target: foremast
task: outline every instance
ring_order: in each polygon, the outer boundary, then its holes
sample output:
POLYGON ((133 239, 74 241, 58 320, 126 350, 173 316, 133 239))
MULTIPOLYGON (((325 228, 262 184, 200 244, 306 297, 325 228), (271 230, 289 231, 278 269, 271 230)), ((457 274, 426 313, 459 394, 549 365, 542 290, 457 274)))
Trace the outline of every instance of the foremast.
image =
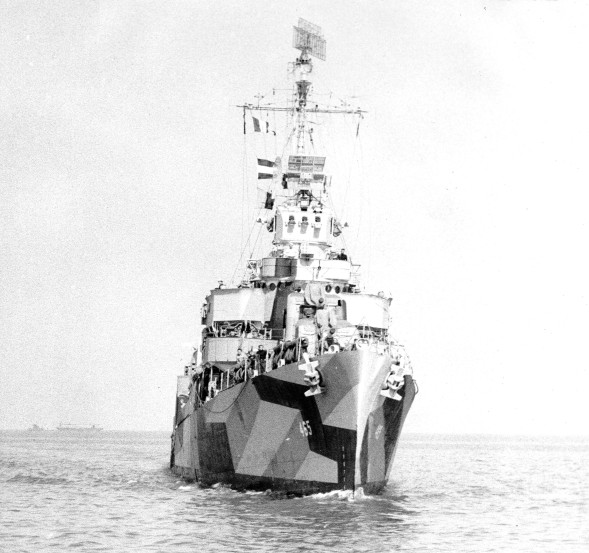
POLYGON ((267 194, 265 206, 272 214, 264 219, 258 219, 273 235, 273 248, 268 257, 258 260, 249 260, 248 273, 244 283, 275 286, 284 281, 333 281, 339 290, 352 291, 358 284, 359 266, 353 266, 344 248, 335 248, 337 239, 346 225, 337 219, 329 200, 330 179, 324 172, 326 157, 314 155, 313 126, 309 119, 309 114, 352 114, 361 117, 364 112, 358 108, 330 106, 321 105, 312 99, 313 58, 326 60, 326 43, 320 27, 300 18, 298 25, 294 27, 293 46, 301 52, 288 67, 294 81, 292 101, 287 106, 243 104, 244 111, 285 112, 291 117, 292 125, 285 151, 289 151, 288 159, 258 160, 262 167, 257 178, 272 178, 272 184, 267 194), (275 193, 279 193, 286 199, 274 209, 275 193))

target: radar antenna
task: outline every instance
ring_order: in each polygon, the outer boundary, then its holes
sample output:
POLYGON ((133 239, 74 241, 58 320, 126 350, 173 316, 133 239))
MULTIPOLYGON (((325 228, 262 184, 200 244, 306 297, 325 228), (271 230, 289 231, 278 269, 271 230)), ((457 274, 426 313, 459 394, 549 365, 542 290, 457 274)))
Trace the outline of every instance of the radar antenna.
POLYGON ((326 59, 326 42, 322 34, 321 27, 309 22, 302 18, 299 18, 298 26, 294 26, 293 41, 293 47, 299 49, 303 53, 302 57, 306 57, 305 54, 309 54, 323 61, 326 59))

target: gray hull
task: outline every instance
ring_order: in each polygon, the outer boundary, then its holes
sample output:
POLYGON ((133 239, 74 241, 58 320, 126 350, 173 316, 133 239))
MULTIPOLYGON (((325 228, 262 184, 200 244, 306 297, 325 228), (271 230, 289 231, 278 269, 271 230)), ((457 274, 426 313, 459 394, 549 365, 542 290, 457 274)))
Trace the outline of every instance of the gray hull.
POLYGON ((195 479, 207 486, 219 482, 238 489, 268 489, 298 494, 307 494, 336 490, 355 490, 361 487, 367 493, 378 493, 388 482, 401 429, 416 392, 413 378, 407 374, 395 400, 380 394, 391 365, 391 357, 363 350, 338 353, 318 358, 324 386, 322 394, 307 397, 303 371, 298 368, 302 362, 290 364, 229 388, 201 406, 192 389, 188 403, 178 407, 172 445, 171 466, 174 472, 188 479, 195 479))

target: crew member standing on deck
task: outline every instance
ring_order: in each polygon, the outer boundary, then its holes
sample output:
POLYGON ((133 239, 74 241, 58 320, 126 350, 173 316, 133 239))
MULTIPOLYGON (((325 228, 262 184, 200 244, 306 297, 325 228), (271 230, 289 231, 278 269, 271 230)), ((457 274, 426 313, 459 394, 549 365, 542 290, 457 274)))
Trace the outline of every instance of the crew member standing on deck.
POLYGON ((264 348, 262 344, 258 344, 258 349, 256 353, 256 358, 257 356, 256 362, 258 373, 260 374, 266 371, 266 364, 267 352, 264 348))
POLYGON ((302 309, 302 317, 297 322, 297 336, 301 349, 303 346, 303 339, 305 346, 303 350, 313 357, 316 354, 317 328, 315 317, 315 307, 306 305, 302 309))
POLYGON ((234 367, 232 372, 233 378, 235 384, 245 381, 245 371, 246 357, 241 348, 238 348, 236 357, 237 359, 236 365, 234 367))

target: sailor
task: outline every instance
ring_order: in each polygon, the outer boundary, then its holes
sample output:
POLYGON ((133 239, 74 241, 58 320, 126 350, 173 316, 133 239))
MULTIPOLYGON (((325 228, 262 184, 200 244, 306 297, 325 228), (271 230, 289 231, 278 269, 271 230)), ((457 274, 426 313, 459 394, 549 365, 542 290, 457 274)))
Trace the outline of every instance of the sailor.
POLYGON ((317 327, 315 319, 315 309, 313 306, 305 305, 302 309, 302 317, 297 322, 297 337, 302 340, 306 339, 305 345, 302 350, 307 351, 311 356, 315 355, 317 340, 317 327))
POLYGON ((298 320, 297 326, 308 324, 309 324, 313 321, 313 317, 315 312, 314 308, 309 306, 305 306, 302 311, 302 315, 303 315, 299 321, 298 320))
POLYGON ((284 352, 283 357, 285 364, 293 363, 296 359, 296 341, 285 341, 283 345, 284 347, 284 352))
POLYGON ((335 341, 335 332, 336 332, 335 328, 329 328, 324 331, 322 335, 322 351, 329 349, 329 347, 333 345, 335 341))
POLYGON ((236 365, 233 367, 232 374, 235 385, 236 384, 244 381, 245 377, 245 371, 246 357, 241 348, 238 348, 236 357, 237 359, 236 365))
POLYGON ((301 348, 300 355, 301 357, 304 353, 308 353, 309 342, 308 338, 304 337, 301 339, 300 346, 301 348))
POLYGON ((341 250, 337 258, 337 259, 342 260, 348 260, 348 257, 345 251, 345 249, 341 249, 341 250))
POLYGON ((191 378, 192 382, 196 385, 198 390, 198 385, 203 373, 203 367, 201 366, 194 366, 191 378))
POLYGON ((317 324, 320 335, 321 331, 326 328, 330 326, 330 313, 329 308, 324 307, 325 302, 323 297, 320 297, 318 301, 318 309, 315 315, 316 324, 317 324))
POLYGON ((316 330, 316 325, 315 314, 316 312, 314 307, 306 305, 302 310, 302 315, 300 319, 296 322, 297 333, 298 337, 306 336, 310 334, 315 334, 316 330))
POLYGON ((258 344, 258 349, 256 353, 256 363, 259 373, 265 372, 266 366, 267 351, 264 348, 262 344, 258 344))
POLYGON ((255 375, 256 355, 254 352, 253 347, 247 352, 246 365, 247 376, 249 380, 255 375))
POLYGON ((199 383, 199 396, 202 402, 206 401, 209 389, 209 385, 211 376, 211 364, 207 362, 203 368, 202 378, 199 383))
POLYGON ((278 368, 278 364, 281 359, 282 359, 283 351, 283 342, 279 341, 275 347, 273 348, 272 355, 272 368, 273 370, 277 368, 278 368))

